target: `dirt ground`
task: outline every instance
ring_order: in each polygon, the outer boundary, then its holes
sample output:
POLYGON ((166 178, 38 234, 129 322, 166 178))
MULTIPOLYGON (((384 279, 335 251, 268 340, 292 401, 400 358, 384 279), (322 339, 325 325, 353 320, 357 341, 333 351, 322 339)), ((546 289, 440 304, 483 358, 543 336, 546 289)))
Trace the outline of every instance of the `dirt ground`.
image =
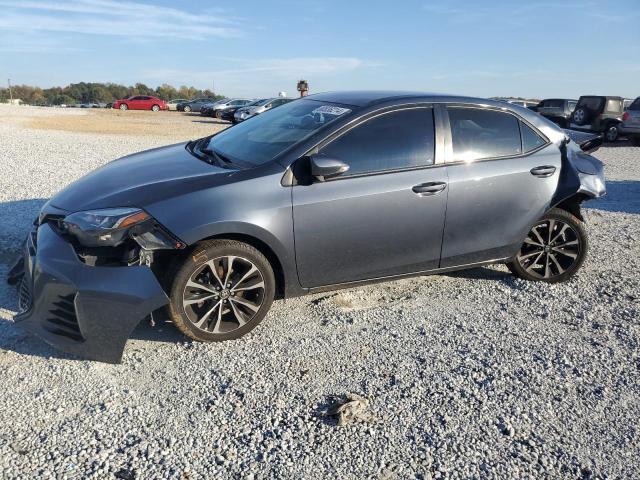
POLYGON ((30 110, 25 109, 23 120, 24 126, 28 128, 86 133, 164 137, 170 140, 183 140, 202 137, 227 127, 231 124, 208 117, 204 117, 198 113, 135 111, 122 111, 111 109, 40 109, 36 117, 30 110))

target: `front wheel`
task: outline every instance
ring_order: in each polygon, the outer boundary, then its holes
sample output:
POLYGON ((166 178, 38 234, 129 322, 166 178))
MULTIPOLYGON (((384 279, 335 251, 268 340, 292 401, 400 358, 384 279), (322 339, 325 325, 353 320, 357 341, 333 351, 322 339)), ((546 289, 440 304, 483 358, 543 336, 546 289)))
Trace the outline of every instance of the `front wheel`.
POLYGON ((273 271, 267 259, 255 248, 242 242, 227 240, 213 240, 204 243, 195 249, 179 267, 173 281, 170 298, 170 314, 177 327, 186 335, 195 340, 209 342, 236 339, 249 332, 259 324, 268 311, 273 301, 275 292, 275 280, 273 271))
POLYGON ((507 265, 514 275, 527 280, 553 283, 565 281, 575 274, 584 262, 588 249, 588 241, 583 222, 567 211, 555 208, 547 213, 529 232, 519 252, 507 265))
POLYGON ((187 113, 192 111, 192 108, 189 106, 185 106, 184 108, 184 112, 188 112, 187 113))
POLYGON ((119 108, 122 111, 126 111, 128 108, 129 107, 125 104, 121 104, 119 108))

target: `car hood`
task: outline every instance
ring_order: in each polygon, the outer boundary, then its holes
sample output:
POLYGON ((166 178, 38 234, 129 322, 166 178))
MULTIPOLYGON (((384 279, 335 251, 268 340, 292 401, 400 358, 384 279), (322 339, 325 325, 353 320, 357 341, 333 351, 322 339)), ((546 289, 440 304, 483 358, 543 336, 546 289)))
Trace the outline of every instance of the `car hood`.
POLYGON ((137 153, 115 160, 79 179, 55 195, 49 202, 51 206, 68 211, 78 211, 98 208, 121 207, 144 207, 163 199, 218 185, 224 183, 238 171, 215 166, 198 159, 189 153, 185 148, 186 142, 137 153))

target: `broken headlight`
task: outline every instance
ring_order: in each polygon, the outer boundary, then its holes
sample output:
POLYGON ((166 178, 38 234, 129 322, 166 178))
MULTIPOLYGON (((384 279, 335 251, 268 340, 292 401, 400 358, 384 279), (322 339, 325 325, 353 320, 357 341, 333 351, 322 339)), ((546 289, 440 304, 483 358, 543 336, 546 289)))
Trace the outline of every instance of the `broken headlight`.
POLYGON ((130 240, 137 242, 143 249, 150 250, 183 248, 184 244, 170 234, 147 213, 143 210, 135 208, 110 208, 97 210, 78 212, 69 215, 61 221, 63 231, 71 236, 82 246, 91 248, 96 247, 116 247, 130 240))

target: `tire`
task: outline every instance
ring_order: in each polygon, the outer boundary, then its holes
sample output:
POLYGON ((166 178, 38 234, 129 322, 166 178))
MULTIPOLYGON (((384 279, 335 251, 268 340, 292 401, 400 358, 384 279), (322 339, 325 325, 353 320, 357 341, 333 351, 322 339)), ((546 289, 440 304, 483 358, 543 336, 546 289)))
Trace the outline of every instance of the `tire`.
POLYGON ((566 281, 578 271, 584 262, 588 251, 588 239, 583 222, 569 212, 554 207, 542 217, 532 228, 528 234, 519 252, 507 265, 510 271, 516 276, 526 280, 553 283, 566 281), (548 232, 551 225, 552 231, 548 232))
POLYGON ((194 340, 206 342, 216 342, 236 339, 248 333, 260 323, 270 308, 275 294, 275 279, 272 267, 264 255, 252 246, 238 241, 226 240, 211 240, 198 245, 177 267, 170 292, 169 313, 177 327, 182 333, 194 340), (192 287, 200 285, 206 288, 192 287), (229 265, 232 273, 228 274, 229 265), (196 301, 202 297, 201 303, 196 301))
POLYGON ((189 106, 185 106, 184 108, 184 112, 187 112, 188 113, 192 111, 192 108, 189 106))
POLYGON ((153 112, 157 112, 160 111, 160 107, 157 105, 153 105, 151 108, 151 109, 153 112))
POLYGON ((128 110, 128 106, 125 104, 121 104, 119 107, 119 108, 121 111, 125 111, 128 110))
POLYGON ((631 137, 630 140, 632 144, 632 145, 636 146, 640 146, 640 136, 635 136, 637 137, 631 137))
POLYGON ((219 110, 218 109, 215 113, 215 117, 220 120, 222 119, 222 112, 219 110))
POLYGON ((610 143, 611 143, 615 142, 618 138, 619 134, 618 127, 616 124, 608 124, 604 131, 605 140, 610 143))
POLYGON ((578 125, 583 125, 588 123, 591 117, 591 111, 585 107, 580 107, 574 111, 572 115, 574 123, 578 125))

